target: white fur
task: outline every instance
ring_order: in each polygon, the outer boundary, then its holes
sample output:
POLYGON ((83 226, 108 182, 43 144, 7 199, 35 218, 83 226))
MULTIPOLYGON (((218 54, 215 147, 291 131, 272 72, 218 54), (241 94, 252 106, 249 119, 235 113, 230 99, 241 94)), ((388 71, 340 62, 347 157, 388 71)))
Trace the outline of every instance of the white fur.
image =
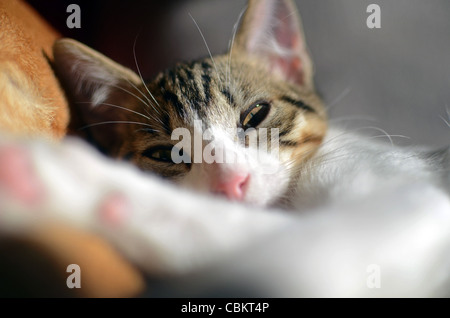
POLYGON ((246 148, 235 141, 236 133, 236 129, 229 129, 229 131, 212 127, 210 132, 213 139, 205 142, 201 148, 204 152, 203 159, 205 154, 209 154, 207 148, 214 148, 216 152, 222 155, 215 158, 219 164, 212 164, 204 160, 199 164, 194 164, 189 172, 180 180, 180 184, 187 188, 203 192, 209 192, 211 188, 211 184, 227 175, 241 172, 250 174, 249 183, 243 201, 252 205, 265 206, 273 202, 286 191, 289 182, 288 173, 281 163, 277 153, 273 154, 256 147, 250 147, 246 148))
MULTIPOLYGON (((269 210, 232 203, 227 201, 182 190, 157 178, 142 175, 134 167, 103 158, 81 142, 67 139, 61 147, 38 142, 22 143, 30 153, 34 165, 48 195, 42 205, 33 211, 0 191, 1 207, 0 228, 5 231, 22 231, 50 219, 57 220, 99 233, 116 245, 124 255, 154 276, 162 273, 190 277, 190 273, 197 272, 194 282, 188 280, 189 290, 227 284, 254 286, 268 296, 338 296, 384 297, 413 296, 448 296, 450 249, 450 200, 446 189, 440 187, 434 182, 433 173, 423 161, 409 152, 378 144, 370 140, 332 130, 317 156, 323 158, 299 183, 298 211, 269 210), (131 217, 120 227, 111 228, 98 218, 98 207, 109 193, 121 193, 128 198, 132 206, 131 217), (380 267, 381 273, 381 288, 369 288, 367 282, 370 274, 366 271, 373 264, 380 267), (324 160, 337 154, 342 155, 341 160, 324 160), (308 188, 313 201, 303 200, 308 188)), ((0 147, 11 143, 2 141, 0 147)))

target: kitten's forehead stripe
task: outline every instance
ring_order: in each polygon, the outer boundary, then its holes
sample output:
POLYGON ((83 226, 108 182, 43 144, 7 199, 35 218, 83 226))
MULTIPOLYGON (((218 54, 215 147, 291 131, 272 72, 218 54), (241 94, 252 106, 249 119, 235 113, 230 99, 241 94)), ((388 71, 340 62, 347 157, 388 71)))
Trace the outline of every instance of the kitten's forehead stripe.
POLYGON ((271 120, 269 125, 274 128, 278 128, 279 130, 279 135, 280 137, 288 134, 292 132, 292 131, 295 127, 295 121, 297 117, 296 115, 297 111, 293 111, 291 112, 283 111, 283 116, 279 117, 278 116, 272 119, 271 120))
POLYGON ((166 85, 166 80, 164 76, 161 76, 161 79, 158 81, 157 86, 160 88, 161 92, 164 92, 166 85))
POLYGON ((189 80, 186 71, 187 73, 187 70, 184 70, 180 71, 180 72, 178 77, 177 77, 180 89, 183 91, 187 92, 187 87, 188 89, 189 84, 191 84, 191 80, 189 80))
POLYGON ((170 91, 165 91, 163 97, 164 95, 164 99, 168 101, 173 106, 179 117, 184 118, 186 117, 186 112, 183 105, 180 101, 177 95, 170 91))
POLYGON ((204 105, 207 106, 208 106, 211 100, 211 76, 210 76, 207 74, 202 74, 203 89, 205 98, 204 105))
POLYGON ((163 121, 163 128, 166 134, 170 136, 172 133, 171 122, 169 114, 167 112, 163 112, 162 117, 163 115, 162 123, 163 121))
POLYGON ((210 104, 212 96, 211 93, 211 84, 212 80, 211 73, 212 67, 207 61, 203 61, 200 63, 201 69, 201 78, 203 89, 202 95, 204 96, 204 100, 202 104, 207 107, 210 104))
POLYGON ((191 66, 190 68, 189 66, 185 68, 184 71, 187 77, 188 81, 195 84, 194 82, 195 78, 193 74, 193 70, 191 66))
POLYGON ((280 98, 281 100, 293 105, 298 108, 302 109, 309 112, 316 113, 316 111, 311 107, 305 104, 303 101, 294 99, 288 96, 283 96, 280 98))
POLYGON ((221 90, 221 92, 224 96, 228 102, 231 106, 235 106, 235 100, 234 98, 228 89, 224 88, 226 89, 221 90))
POLYGON ((175 70, 171 69, 169 69, 167 73, 169 78, 170 78, 172 85, 175 86, 176 84, 177 74, 176 76, 175 70))
POLYGON ((279 137, 282 137, 290 133, 294 128, 294 126, 293 121, 287 121, 289 122, 285 122, 281 125, 276 126, 273 126, 279 128, 279 137))
MULTIPOLYGON (((183 119, 189 118, 192 112, 196 113, 199 118, 204 118, 206 109, 213 101, 214 97, 213 87, 218 79, 213 67, 209 60, 201 60, 186 64, 178 65, 162 73, 161 78, 158 83, 164 99, 169 107, 174 109, 177 114, 183 119)), ((230 102, 235 100, 228 91, 224 93, 230 102)), ((163 128, 167 131, 167 127, 163 128)))
POLYGON ((206 61, 202 61, 201 64, 201 66, 203 70, 203 72, 210 72, 208 71, 212 68, 211 64, 210 64, 206 61))
POLYGON ((298 142, 290 140, 281 140, 279 141, 280 145, 282 145, 288 147, 297 147, 299 146, 298 142))
POLYGON ((178 75, 178 88, 180 92, 180 97, 182 100, 186 100, 188 104, 193 103, 199 100, 199 90, 197 86, 197 82, 195 79, 195 74, 193 69, 185 68, 180 68, 178 75))

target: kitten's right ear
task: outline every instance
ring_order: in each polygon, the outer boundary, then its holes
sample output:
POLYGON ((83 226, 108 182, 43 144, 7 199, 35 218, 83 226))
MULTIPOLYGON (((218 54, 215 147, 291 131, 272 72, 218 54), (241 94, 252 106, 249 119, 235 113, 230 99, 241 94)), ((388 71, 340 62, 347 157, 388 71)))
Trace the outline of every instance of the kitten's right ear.
POLYGON ((137 75, 132 71, 118 64, 92 49, 72 39, 62 39, 55 42, 53 49, 54 57, 53 67, 57 76, 66 92, 71 105, 72 118, 71 129, 76 131, 83 127, 89 127, 77 133, 87 138, 105 153, 112 154, 118 150, 123 125, 117 124, 108 124, 100 125, 100 123, 124 121, 127 112, 107 104, 125 106, 123 99, 129 97, 125 92, 132 92, 142 83, 137 75))
POLYGON ((272 73, 293 84, 305 87, 313 87, 313 66, 308 52, 302 27, 300 17, 297 12, 295 4, 292 0, 249 0, 247 9, 235 41, 235 49, 240 52, 260 59, 263 63, 272 73))

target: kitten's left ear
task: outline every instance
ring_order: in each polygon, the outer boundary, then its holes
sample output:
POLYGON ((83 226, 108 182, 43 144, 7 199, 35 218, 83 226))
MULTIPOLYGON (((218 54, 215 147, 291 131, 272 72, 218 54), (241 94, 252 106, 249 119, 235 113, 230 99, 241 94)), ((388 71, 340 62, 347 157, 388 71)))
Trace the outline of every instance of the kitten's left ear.
POLYGON ((307 49, 299 15, 296 9, 294 2, 290 0, 249 0, 249 4, 239 31, 236 38, 235 50, 237 50, 259 58, 266 62, 270 71, 287 81, 301 86, 313 88, 313 66, 307 49))
POLYGON ((71 125, 70 129, 88 139, 102 151, 109 154, 115 155, 123 141, 123 137, 126 126, 118 122, 126 121, 128 112, 120 107, 125 108, 127 103, 127 98, 134 94, 138 94, 136 90, 141 83, 139 77, 132 71, 114 62, 105 56, 82 44, 72 39, 61 39, 56 41, 53 48, 54 58, 53 67, 71 103, 71 125))

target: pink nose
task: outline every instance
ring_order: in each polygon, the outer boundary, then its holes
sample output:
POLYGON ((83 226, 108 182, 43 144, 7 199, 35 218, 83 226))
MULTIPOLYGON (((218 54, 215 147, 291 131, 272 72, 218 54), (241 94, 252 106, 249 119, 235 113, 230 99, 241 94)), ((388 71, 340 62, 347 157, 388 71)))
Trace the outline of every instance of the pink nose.
POLYGON ((241 175, 236 174, 230 177, 227 181, 223 181, 217 184, 213 187, 213 191, 216 193, 225 195, 228 199, 233 200, 241 201, 244 199, 247 188, 247 184, 250 176, 249 174, 241 175))

